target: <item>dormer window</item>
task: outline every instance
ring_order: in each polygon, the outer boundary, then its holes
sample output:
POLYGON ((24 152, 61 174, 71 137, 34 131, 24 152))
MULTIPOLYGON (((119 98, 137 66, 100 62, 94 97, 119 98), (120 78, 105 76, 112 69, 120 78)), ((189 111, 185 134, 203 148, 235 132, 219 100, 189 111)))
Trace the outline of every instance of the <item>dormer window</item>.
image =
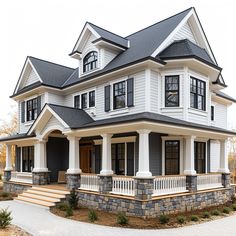
POLYGON ((97 52, 95 51, 91 51, 93 52, 90 52, 84 57, 83 62, 83 72, 85 72, 83 73, 88 72, 96 68, 97 68, 97 52))

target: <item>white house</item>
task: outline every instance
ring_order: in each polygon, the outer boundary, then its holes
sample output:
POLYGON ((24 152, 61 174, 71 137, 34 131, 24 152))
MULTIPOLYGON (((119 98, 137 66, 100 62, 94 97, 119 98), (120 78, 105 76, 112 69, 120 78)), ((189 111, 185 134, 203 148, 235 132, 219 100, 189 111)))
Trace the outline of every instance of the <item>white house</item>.
POLYGON ((228 168, 226 154, 226 140, 236 134, 227 129, 227 109, 235 100, 221 91, 227 86, 221 74, 222 68, 218 65, 194 8, 190 8, 128 36, 122 37, 88 22, 85 25, 69 57, 78 61, 78 68, 70 68, 33 57, 27 57, 12 97, 18 104, 18 115, 19 121, 18 134, 1 140, 7 145, 6 183, 47 184, 58 181, 58 173, 66 172, 68 187, 82 190, 132 196, 136 199, 150 199, 157 195, 185 192, 195 192, 199 190, 228 187, 228 168), (11 146, 16 145, 16 163, 15 172, 12 172, 11 157, 11 146), (136 191, 144 178, 150 184, 152 191, 136 191))

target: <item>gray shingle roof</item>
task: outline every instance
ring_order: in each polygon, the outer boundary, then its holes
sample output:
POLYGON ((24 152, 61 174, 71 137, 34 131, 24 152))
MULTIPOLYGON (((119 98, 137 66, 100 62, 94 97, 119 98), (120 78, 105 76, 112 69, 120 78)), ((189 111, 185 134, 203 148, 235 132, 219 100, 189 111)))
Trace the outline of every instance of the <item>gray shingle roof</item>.
POLYGON ((31 135, 27 135, 27 133, 20 133, 22 134, 17 134, 4 137, 2 137, 0 138, 0 142, 8 141, 9 140, 13 140, 22 139, 35 137, 35 135, 33 134, 31 135))
POLYGON ((128 40, 118 35, 108 31, 100 27, 95 25, 92 23, 88 22, 88 23, 101 37, 102 38, 115 43, 116 44, 117 44, 123 47, 128 48, 128 40))
POLYGON ((163 60, 171 58, 176 58, 189 57, 193 56, 203 60, 215 66, 216 65, 208 54, 206 50, 205 49, 200 47, 189 40, 188 39, 185 39, 181 40, 175 41, 160 53, 159 54, 157 57, 163 59, 163 60))
POLYGON ((50 104, 46 104, 67 124, 70 128, 78 127, 82 127, 87 124, 94 122, 94 120, 84 111, 85 110, 68 107, 58 105, 50 104))
POLYGON ((192 9, 191 8, 184 11, 164 20, 157 23, 137 32, 126 37, 130 42, 130 47, 126 50, 113 59, 104 69, 100 70, 89 75, 80 77, 80 79, 76 80, 72 79, 67 81, 63 86, 69 86, 77 82, 79 82, 90 77, 104 73, 134 62, 151 56, 152 54, 161 44, 183 19, 192 9))

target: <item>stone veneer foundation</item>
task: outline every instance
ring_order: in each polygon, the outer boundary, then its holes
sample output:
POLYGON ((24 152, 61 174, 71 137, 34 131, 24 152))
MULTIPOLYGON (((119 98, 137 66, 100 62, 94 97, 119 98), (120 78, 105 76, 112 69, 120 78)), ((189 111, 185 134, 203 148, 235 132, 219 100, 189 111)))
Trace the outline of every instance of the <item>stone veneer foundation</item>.
POLYGON ((32 172, 32 180, 34 185, 46 185, 50 183, 50 176, 49 172, 32 172))
POLYGON ((32 186, 31 184, 18 183, 16 182, 4 181, 3 186, 3 191, 6 192, 19 194, 28 189, 29 188, 33 187, 32 186))
POLYGON ((71 190, 75 188, 76 189, 80 187, 80 184, 81 178, 80 174, 70 174, 66 173, 66 177, 67 187, 70 191, 71 190))
POLYGON ((175 214, 179 213, 198 209, 202 209, 206 207, 214 206, 223 204, 231 200, 234 193, 234 188, 223 188, 221 189, 216 189, 198 192, 196 193, 185 193, 166 196, 157 197, 153 197, 152 200, 138 200, 133 197, 125 197, 117 196, 110 194, 104 194, 80 190, 78 190, 79 200, 79 204, 87 207, 116 213, 119 212, 124 212, 126 215, 151 218, 156 217, 162 214, 175 214))

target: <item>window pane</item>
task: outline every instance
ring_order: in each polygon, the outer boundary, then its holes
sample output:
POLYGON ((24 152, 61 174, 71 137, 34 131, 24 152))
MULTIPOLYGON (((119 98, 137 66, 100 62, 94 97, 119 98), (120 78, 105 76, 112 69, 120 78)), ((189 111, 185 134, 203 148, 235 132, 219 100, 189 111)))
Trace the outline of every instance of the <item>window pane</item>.
POLYGON ((90 93, 89 91, 89 107, 91 107, 95 106, 95 91, 91 91, 90 93))
POLYGON ((165 106, 168 107, 172 107, 179 106, 179 76, 166 76, 165 79, 165 106))
POLYGON ((95 69, 97 66, 97 52, 93 51, 89 53, 85 56, 85 57, 83 61, 83 71, 85 72, 95 69))
POLYGON ((82 102, 81 106, 82 104, 82 109, 88 108, 87 107, 87 93, 83 94, 82 94, 81 100, 82 99, 81 103, 82 102))
POLYGON ((114 109, 124 108, 126 105, 126 82, 124 81, 117 83, 113 85, 113 95, 114 109))

